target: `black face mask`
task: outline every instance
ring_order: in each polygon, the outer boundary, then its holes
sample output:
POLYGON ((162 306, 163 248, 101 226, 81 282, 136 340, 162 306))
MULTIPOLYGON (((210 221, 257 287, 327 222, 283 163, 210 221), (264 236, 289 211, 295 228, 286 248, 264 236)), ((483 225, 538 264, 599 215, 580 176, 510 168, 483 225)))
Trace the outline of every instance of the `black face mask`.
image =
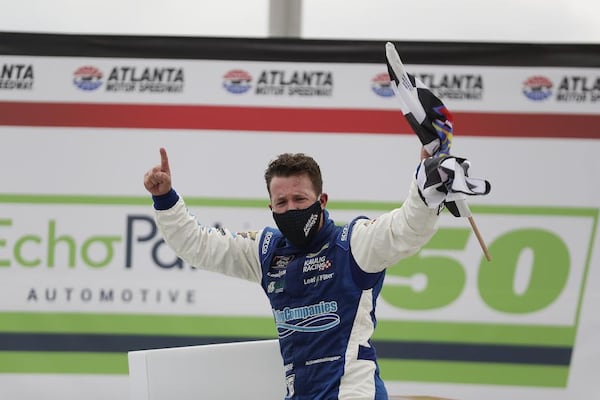
POLYGON ((320 201, 317 200, 314 204, 307 208, 300 210, 289 210, 283 213, 277 213, 273 212, 273 217, 278 228, 289 241, 298 247, 305 247, 317 234, 321 220, 322 211, 320 201))

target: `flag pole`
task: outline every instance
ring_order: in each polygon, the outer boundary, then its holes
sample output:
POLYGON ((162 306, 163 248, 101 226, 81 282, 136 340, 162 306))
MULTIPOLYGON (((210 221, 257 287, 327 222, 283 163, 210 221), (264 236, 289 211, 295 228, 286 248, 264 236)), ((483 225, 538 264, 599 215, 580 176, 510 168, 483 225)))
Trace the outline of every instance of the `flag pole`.
POLYGON ((468 220, 475 235, 484 254, 487 261, 491 261, 491 255, 485 242, 476 224, 469 206, 467 203, 466 199, 462 198, 464 199, 459 199, 444 203, 449 212, 456 217, 466 217, 468 220))
POLYGON ((487 261, 491 261, 492 259, 487 246, 478 228, 472 215, 468 217, 469 222, 474 233, 477 238, 478 241, 487 261))

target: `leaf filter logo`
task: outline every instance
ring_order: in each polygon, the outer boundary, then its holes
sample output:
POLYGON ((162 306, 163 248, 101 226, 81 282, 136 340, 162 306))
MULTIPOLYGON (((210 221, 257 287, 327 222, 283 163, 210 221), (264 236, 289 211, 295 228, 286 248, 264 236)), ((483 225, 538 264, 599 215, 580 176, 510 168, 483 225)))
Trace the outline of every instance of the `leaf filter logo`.
POLYGON ((536 101, 543 101, 550 97, 552 93, 553 84, 551 80, 546 77, 537 75, 530 77, 523 82, 523 87, 522 91, 525 96, 531 100, 536 101))
POLYGON ((82 66, 77 69, 74 73, 73 83, 80 89, 86 91, 93 91, 99 88, 102 84, 103 74, 101 70, 93 66, 82 66))
POLYGON ((242 94, 247 92, 251 87, 252 76, 247 72, 243 70, 239 69, 235 69, 227 72, 223 77, 223 87, 229 92, 235 94, 242 94))

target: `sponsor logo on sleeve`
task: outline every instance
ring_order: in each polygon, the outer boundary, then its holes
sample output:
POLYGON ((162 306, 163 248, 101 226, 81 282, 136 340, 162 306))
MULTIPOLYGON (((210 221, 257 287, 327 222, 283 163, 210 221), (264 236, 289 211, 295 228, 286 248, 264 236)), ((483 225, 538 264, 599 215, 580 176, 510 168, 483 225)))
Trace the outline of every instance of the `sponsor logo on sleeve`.
POLYGON ((269 231, 265 234, 264 239, 262 246, 261 251, 263 255, 267 254, 269 247, 270 241, 273 235, 273 233, 269 231))

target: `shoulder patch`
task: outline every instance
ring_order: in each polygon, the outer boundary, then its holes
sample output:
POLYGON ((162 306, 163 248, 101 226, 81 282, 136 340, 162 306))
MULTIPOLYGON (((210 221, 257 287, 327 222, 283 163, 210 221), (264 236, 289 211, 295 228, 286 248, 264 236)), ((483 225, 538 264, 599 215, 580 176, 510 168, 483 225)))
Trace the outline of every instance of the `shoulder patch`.
POLYGON ((256 240, 258 231, 251 231, 249 232, 236 232, 236 236, 239 236, 245 239, 256 240))
POLYGON ((266 231, 264 235, 262 240, 261 253, 262 255, 266 255, 268 253, 270 242, 273 236, 273 231, 268 230, 270 231, 266 231))
POLYGON ((345 250, 348 250, 350 245, 349 241, 352 231, 353 226, 355 225, 357 221, 362 220, 367 218, 363 216, 359 216, 351 221, 351 222, 343 226, 342 230, 341 230, 337 240, 337 245, 341 247, 345 250))

